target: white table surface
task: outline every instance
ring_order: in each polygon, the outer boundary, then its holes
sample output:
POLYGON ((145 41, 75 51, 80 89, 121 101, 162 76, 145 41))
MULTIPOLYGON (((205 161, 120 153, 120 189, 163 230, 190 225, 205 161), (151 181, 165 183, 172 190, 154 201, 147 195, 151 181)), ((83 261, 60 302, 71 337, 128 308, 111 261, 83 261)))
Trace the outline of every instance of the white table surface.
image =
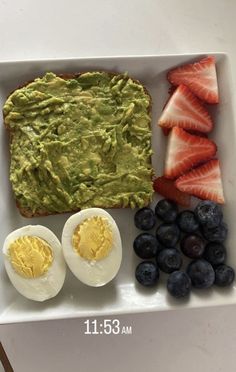
MULTIPOLYGON (((60 57, 158 54, 220 51, 229 53, 232 64, 236 63, 236 0, 80 0, 0 0, 0 60, 21 59, 34 59, 52 57, 60 57)), ((199 372, 234 372, 236 360, 236 306, 207 309, 119 316, 121 324, 133 326, 133 335, 93 336, 84 335, 84 319, 80 319, 0 326, 0 339, 16 372, 57 372, 72 371, 89 372, 128 371, 199 372)), ((233 70, 234 87, 236 88, 236 72, 233 70)))

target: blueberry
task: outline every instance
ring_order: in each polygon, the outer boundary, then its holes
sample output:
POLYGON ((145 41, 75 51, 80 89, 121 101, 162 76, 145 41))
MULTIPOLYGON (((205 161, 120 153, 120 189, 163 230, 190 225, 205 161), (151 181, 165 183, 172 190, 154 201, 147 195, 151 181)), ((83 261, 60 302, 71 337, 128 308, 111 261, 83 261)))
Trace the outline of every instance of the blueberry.
POLYGON ((169 223, 174 222, 176 218, 178 213, 178 209, 176 203, 167 199, 161 199, 157 204, 155 208, 155 212, 156 216, 163 220, 165 222, 169 223))
POLYGON ((233 269, 229 266, 223 264, 218 266, 217 266, 215 270, 215 283, 217 286, 224 287, 231 285, 234 280, 235 276, 235 273, 233 269))
POLYGON ((188 233, 192 233, 198 230, 199 226, 199 223, 195 215, 192 211, 187 210, 180 213, 179 214, 177 218, 177 223, 180 229, 184 232, 188 233))
POLYGON ((224 263, 226 259, 226 250, 223 244, 219 243, 217 243, 211 242, 213 243, 208 243, 205 248, 204 257, 206 260, 212 264, 212 266, 216 266, 224 263))
POLYGON ((155 285, 158 281, 159 277, 159 270, 157 266, 157 265, 150 261, 143 261, 137 266, 135 274, 137 281, 144 286, 151 286, 155 285))
POLYGON ((145 230, 149 230, 153 228, 156 222, 156 218, 154 212, 149 208, 145 207, 143 208, 138 210, 135 214, 134 219, 135 225, 138 229, 145 230))
POLYGON ((154 258, 156 255, 158 251, 162 249, 162 247, 156 238, 156 237, 149 233, 142 233, 136 237, 134 241, 133 246, 134 250, 137 255, 138 256, 143 259, 147 259, 154 258))
POLYGON ((202 228, 202 232, 205 239, 211 242, 218 242, 222 243, 226 240, 227 236, 228 230, 227 224, 226 224, 222 222, 221 224, 213 228, 209 228, 206 226, 202 228))
POLYGON ((180 245, 182 251, 187 257, 192 258, 199 258, 203 255, 205 246, 205 243, 203 239, 199 235, 195 234, 190 234, 192 235, 187 235, 181 240, 180 245))
POLYGON ((157 262, 159 269, 166 273, 170 273, 174 271, 179 270, 182 264, 182 259, 181 255, 179 251, 173 248, 166 248, 159 252, 157 256, 157 262))
POLYGON ((201 289, 204 288, 208 288, 212 286, 214 282, 215 278, 215 273, 211 264, 205 260, 203 259, 193 260, 188 266, 187 269, 187 273, 189 276, 191 280, 192 284, 193 287, 201 289))
POLYGON ((135 213, 134 218, 134 223, 137 228, 141 230, 151 230, 155 224, 156 222, 156 218, 154 213, 152 209, 150 208, 145 207, 140 209, 135 213))
POLYGON ((211 201, 207 200, 200 202, 195 209, 195 213, 197 218, 198 219, 200 224, 209 228, 213 228, 217 226, 221 223, 223 216, 223 215, 221 207, 217 204, 211 201))
POLYGON ((157 228, 156 232, 156 236, 160 243, 167 247, 174 247, 177 243, 180 237, 180 231, 177 225, 176 224, 164 223, 157 228))
POLYGON ((181 298, 185 297, 190 294, 191 286, 191 281, 189 277, 185 272, 181 271, 173 271, 175 272, 171 273, 168 279, 167 284, 167 288, 169 293, 176 298, 181 298))

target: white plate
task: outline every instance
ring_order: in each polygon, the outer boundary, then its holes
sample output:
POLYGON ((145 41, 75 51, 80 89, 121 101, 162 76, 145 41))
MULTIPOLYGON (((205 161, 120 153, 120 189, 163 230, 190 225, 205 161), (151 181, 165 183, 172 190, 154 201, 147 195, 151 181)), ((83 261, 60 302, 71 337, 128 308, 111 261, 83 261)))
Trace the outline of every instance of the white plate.
MULTIPOLYGON (((120 229, 123 242, 123 262, 118 276, 109 285, 99 288, 88 287, 79 282, 68 270, 65 284, 58 297, 43 303, 37 303, 26 299, 17 293, 10 283, 5 272, 1 258, 0 269, 0 323, 8 323, 65 318, 166 310, 184 307, 192 308, 236 303, 236 287, 234 286, 227 290, 211 289, 192 293, 189 301, 176 301, 169 298, 164 284, 165 280, 164 276, 157 288, 151 289, 142 288, 135 283, 134 271, 139 260, 133 252, 132 243, 138 232, 133 223, 134 210, 109 210, 117 222, 120 229)), ((161 174, 165 150, 166 140, 156 123, 168 94, 168 84, 166 78, 166 72, 177 65, 195 61, 206 55, 181 55, 101 58, 4 62, 0 63, 0 103, 1 107, 9 93, 21 84, 43 74, 45 71, 64 72, 75 72, 91 70, 107 70, 121 72, 127 71, 130 76, 138 79, 148 88, 153 100, 153 119, 152 123, 153 135, 153 164, 156 174, 161 174)), ((225 219, 229 226, 229 237, 227 241, 228 255, 228 262, 236 269, 235 229, 234 225, 236 218, 236 200, 235 196, 236 174, 236 128, 234 124, 230 86, 231 80, 228 58, 225 54, 215 53, 220 93, 220 104, 211 108, 215 123, 215 129, 211 137, 215 140, 218 146, 218 155, 222 164, 224 190, 226 196, 225 219)), ((27 224, 41 224, 47 226, 60 238, 62 229, 68 215, 53 216, 30 219, 26 219, 20 216, 15 206, 8 178, 9 157, 8 152, 8 135, 0 122, 1 157, 0 172, 0 211, 1 221, 0 236, 1 246, 7 234, 13 230, 27 224)))

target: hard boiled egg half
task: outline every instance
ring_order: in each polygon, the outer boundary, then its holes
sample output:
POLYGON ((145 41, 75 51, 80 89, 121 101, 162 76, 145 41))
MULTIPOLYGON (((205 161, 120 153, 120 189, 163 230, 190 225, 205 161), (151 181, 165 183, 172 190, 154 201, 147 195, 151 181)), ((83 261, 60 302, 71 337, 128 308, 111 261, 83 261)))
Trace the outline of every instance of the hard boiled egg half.
POLYGON ((105 285, 115 277, 120 267, 122 258, 122 245, 119 230, 114 220, 109 213, 102 209, 98 208, 88 208, 77 213, 70 217, 65 224, 62 235, 62 246, 65 259, 72 273, 82 282, 90 286, 96 287, 105 285))
POLYGON ((9 234, 4 242, 3 249, 4 261, 6 270, 11 282, 18 292, 29 299, 37 301, 43 301, 56 296, 61 289, 65 280, 66 270, 66 266, 62 251, 61 244, 55 235, 46 227, 39 225, 29 225, 16 230, 9 234))

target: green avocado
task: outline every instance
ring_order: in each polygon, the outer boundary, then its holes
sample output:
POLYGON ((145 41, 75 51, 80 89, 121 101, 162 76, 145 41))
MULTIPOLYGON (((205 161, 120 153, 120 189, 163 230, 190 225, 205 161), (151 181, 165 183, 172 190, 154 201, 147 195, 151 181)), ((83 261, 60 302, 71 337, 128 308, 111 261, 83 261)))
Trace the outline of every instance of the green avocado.
POLYGON ((11 151, 10 179, 17 202, 21 208, 28 208, 34 213, 40 210, 49 213, 60 213, 88 207, 142 207, 148 204, 152 197, 153 191, 151 178, 153 173, 151 159, 150 97, 141 85, 125 75, 114 75, 104 72, 89 72, 70 79, 61 78, 52 73, 47 73, 44 77, 36 79, 25 87, 15 90, 8 98, 3 108, 6 126, 10 129, 11 135, 10 153, 11 151))

